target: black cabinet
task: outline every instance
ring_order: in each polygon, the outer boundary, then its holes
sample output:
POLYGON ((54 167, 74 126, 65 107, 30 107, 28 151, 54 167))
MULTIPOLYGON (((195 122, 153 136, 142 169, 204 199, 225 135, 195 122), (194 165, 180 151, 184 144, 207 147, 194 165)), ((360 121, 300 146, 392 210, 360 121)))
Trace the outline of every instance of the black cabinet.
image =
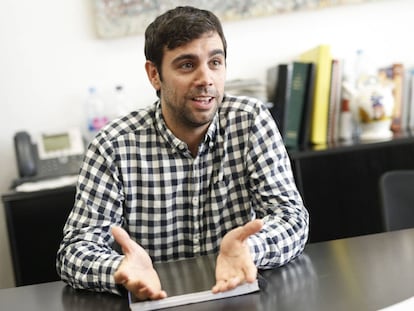
POLYGON ((324 150, 304 151, 295 151, 290 154, 298 187, 302 195, 310 214, 310 242, 316 242, 379 232, 383 232, 383 225, 379 194, 379 178, 386 171, 397 169, 414 169, 414 137, 402 137, 388 141, 365 144, 357 143, 347 146, 332 147, 324 150))
POLYGON ((62 231, 67 218, 73 206, 75 193, 75 186, 48 190, 24 193, 22 192, 13 192, 3 195, 2 198, 4 205, 11 252, 16 286, 33 284, 52 281, 59 279, 55 268, 56 254, 63 234, 62 231))

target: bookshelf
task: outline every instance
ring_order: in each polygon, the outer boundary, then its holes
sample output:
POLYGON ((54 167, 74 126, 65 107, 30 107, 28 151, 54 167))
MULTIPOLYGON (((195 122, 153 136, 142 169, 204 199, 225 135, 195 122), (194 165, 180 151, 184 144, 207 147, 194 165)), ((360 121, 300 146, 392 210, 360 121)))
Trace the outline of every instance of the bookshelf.
MULTIPOLYGON (((379 193, 379 179, 386 171, 400 169, 414 169, 414 128, 414 69, 399 62, 391 62, 387 65, 376 68, 360 49, 351 59, 338 58, 331 54, 330 45, 318 45, 300 54, 299 58, 300 62, 315 64, 314 74, 305 76, 308 83, 302 83, 298 88, 302 93, 313 94, 309 103, 301 98, 300 104, 292 105, 291 97, 298 93, 293 86, 293 75, 285 75, 283 80, 275 79, 274 94, 269 94, 268 99, 275 107, 282 106, 288 114, 274 116, 284 127, 280 132, 288 149, 297 184, 310 214, 310 242, 317 242, 380 232, 384 231, 383 226, 379 193), (298 120, 300 113, 296 106, 308 107, 308 113, 299 121, 289 117, 290 110, 298 120), (278 84, 289 85, 282 97, 277 96, 278 84), (286 128, 302 138, 291 143, 286 128), (345 143, 339 140, 354 136, 358 133, 360 139, 345 143), (358 131, 353 124, 357 119, 358 131), (382 141, 371 141, 380 137, 382 141)), ((294 59, 284 65, 291 69, 298 61, 294 59)), ((269 84, 274 82, 268 79, 269 84)))
POLYGON ((347 145, 328 146, 320 150, 309 149, 303 150, 289 151, 297 184, 310 214, 310 243, 380 232, 384 231, 383 227, 379 193, 379 178, 385 171, 397 169, 414 169, 414 136, 410 133, 404 133, 385 141, 366 143, 355 141, 347 145))

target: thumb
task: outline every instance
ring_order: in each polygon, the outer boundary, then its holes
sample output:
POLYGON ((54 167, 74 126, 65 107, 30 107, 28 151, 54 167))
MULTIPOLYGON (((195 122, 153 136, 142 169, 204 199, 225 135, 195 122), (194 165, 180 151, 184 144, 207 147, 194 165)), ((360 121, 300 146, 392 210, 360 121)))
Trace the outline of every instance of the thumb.
POLYGON ((132 252, 133 242, 130 238, 129 234, 122 228, 117 226, 115 226, 111 228, 111 230, 112 234, 116 241, 121 247, 124 253, 125 254, 130 253, 132 252))
POLYGON ((260 219, 256 219, 251 221, 250 221, 243 226, 242 226, 240 231, 239 234, 239 239, 243 241, 247 239, 249 236, 258 232, 262 229, 263 225, 263 221, 260 219))

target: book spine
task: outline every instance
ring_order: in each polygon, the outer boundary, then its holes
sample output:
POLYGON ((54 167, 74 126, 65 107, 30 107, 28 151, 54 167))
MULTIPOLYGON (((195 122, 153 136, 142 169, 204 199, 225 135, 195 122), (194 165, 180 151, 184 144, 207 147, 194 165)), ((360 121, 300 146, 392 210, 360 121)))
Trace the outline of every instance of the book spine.
POLYGON ((341 100, 342 96, 341 92, 342 84, 342 61, 338 59, 333 59, 332 62, 331 78, 330 93, 329 105, 328 118, 328 123, 327 140, 329 143, 333 143, 339 140, 339 117, 341 109, 341 100))
POLYGON ((275 120, 282 138, 286 137, 285 136, 286 114, 286 107, 288 103, 290 95, 291 80, 292 72, 292 64, 279 64, 275 73, 273 74, 277 77, 273 80, 276 80, 274 86, 273 98, 268 99, 274 104, 270 109, 271 114, 275 120))
POLYGON ((287 107, 286 118, 286 122, 285 143, 287 147, 295 148, 299 146, 300 131, 306 96, 308 77, 309 64, 302 62, 294 62, 292 72, 292 79, 290 91, 290 96, 287 107))
POLYGON ((409 93, 408 104, 409 106, 408 111, 409 109, 408 126, 409 130, 413 131, 414 129, 414 69, 409 71, 409 74, 407 79, 410 81, 408 82, 409 88, 409 93))
POLYGON ((302 117, 300 132, 299 143, 301 147, 308 147, 311 143, 311 139, 310 135, 311 127, 313 104, 315 77, 316 67, 315 63, 311 62, 309 64, 308 72, 306 89, 305 100, 302 117))
POLYGON ((300 57, 301 61, 315 62, 316 66, 315 87, 314 92, 313 107, 311 133, 311 141, 313 144, 322 145, 326 144, 327 140, 328 117, 331 69, 332 58, 329 45, 321 45, 313 49, 304 53, 300 57))
POLYGON ((394 86, 393 92, 394 102, 394 107, 392 117, 391 130, 394 132, 400 132, 402 128, 402 124, 403 100, 404 75, 404 68, 403 64, 399 63, 393 63, 392 66, 392 79, 394 86))

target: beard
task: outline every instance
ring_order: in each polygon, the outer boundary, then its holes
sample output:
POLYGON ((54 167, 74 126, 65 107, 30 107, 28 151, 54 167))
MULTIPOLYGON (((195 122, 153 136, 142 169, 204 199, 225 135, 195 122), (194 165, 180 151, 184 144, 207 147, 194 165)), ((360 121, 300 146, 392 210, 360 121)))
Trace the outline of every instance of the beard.
POLYGON ((167 90, 164 89, 162 93, 165 107, 171 117, 172 116, 175 120, 175 121, 188 128, 194 128, 203 127, 212 121, 216 113, 223 98, 219 91, 214 88, 203 87, 203 88, 192 89, 180 99, 177 99, 175 91, 167 90))

